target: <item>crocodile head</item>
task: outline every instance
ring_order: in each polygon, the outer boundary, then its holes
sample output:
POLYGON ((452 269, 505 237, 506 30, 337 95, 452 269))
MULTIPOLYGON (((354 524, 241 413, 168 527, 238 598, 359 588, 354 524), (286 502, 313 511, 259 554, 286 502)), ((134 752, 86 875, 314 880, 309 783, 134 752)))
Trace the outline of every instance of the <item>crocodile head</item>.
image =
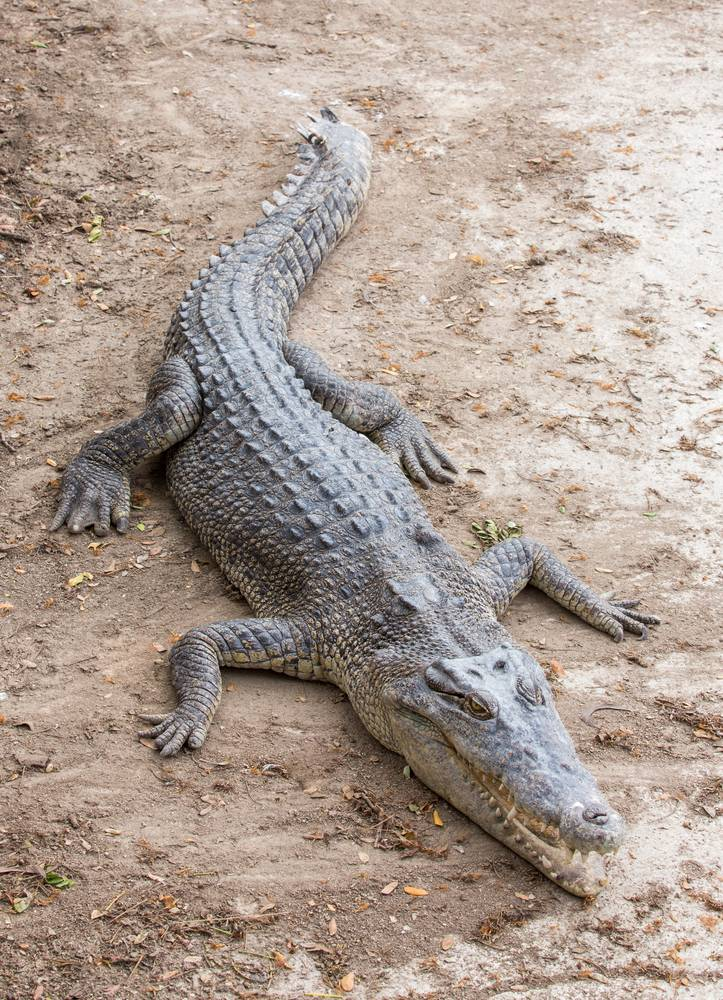
POLYGON ((531 655, 504 640, 481 655, 436 659, 403 678, 386 683, 385 700, 396 747, 424 783, 567 891, 580 896, 595 896, 606 883, 602 856, 618 849, 623 835, 623 819, 606 804, 591 774, 582 766, 553 703, 552 693, 541 668, 531 655))

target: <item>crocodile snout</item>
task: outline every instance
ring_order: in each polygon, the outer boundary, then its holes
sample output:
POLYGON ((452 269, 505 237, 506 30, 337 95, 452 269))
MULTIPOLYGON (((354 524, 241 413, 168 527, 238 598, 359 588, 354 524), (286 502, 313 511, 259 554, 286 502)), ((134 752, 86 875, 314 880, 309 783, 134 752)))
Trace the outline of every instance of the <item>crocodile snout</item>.
POLYGON ((560 822, 560 834, 564 840, 582 850, 606 853, 617 849, 622 841, 624 830, 624 824, 621 816, 600 800, 593 800, 586 803, 575 802, 563 812, 560 822))

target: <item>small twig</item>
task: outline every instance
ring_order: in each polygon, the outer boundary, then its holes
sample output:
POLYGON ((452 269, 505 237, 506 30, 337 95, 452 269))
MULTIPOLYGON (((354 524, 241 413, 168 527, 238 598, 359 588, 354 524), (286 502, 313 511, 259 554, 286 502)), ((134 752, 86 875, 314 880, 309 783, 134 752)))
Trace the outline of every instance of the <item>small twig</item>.
POLYGON ((627 381, 624 381, 623 385, 624 384, 633 399, 637 401, 642 401, 642 397, 634 392, 627 381))
POLYGON ((635 710, 627 707, 611 704, 601 704, 593 707, 581 716, 582 721, 592 728, 597 728, 592 721, 592 716, 597 712, 602 710, 609 711, 619 711, 634 714, 635 710))
POLYGON ((9 442, 2 431, 0 431, 0 443, 11 453, 16 453, 18 449, 13 445, 9 442))
POLYGON ((220 40, 224 43, 235 42, 247 46, 251 46, 264 47, 272 49, 276 49, 278 46, 273 43, 265 43, 235 36, 227 35, 220 40))
POLYGON ((31 239, 18 233, 16 233, 5 231, 0 231, 0 239, 2 239, 14 242, 27 244, 31 243, 31 239))

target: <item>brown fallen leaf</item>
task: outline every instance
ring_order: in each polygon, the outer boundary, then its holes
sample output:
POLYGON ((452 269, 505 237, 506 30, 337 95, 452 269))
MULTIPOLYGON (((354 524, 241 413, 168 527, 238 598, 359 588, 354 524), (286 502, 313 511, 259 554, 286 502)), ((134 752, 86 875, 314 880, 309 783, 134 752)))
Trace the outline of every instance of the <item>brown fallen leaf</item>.
POLYGON ((428 894, 427 890, 422 888, 408 885, 409 886, 405 886, 403 891, 407 894, 413 897, 422 897, 428 894))
POLYGON ((339 980, 339 987, 345 992, 350 992, 354 989, 355 975, 352 971, 343 977, 339 980))
POLYGON ((566 672, 564 668, 560 662, 553 658, 550 662, 550 670, 552 674, 556 677, 560 678, 564 676, 566 672))
POLYGON ((437 809, 434 809, 432 814, 434 825, 438 827, 444 827, 444 822, 441 817, 437 809))
POLYGON ((328 932, 330 936, 335 936, 337 932, 337 925, 336 921, 333 916, 328 923, 328 932))
POLYGON ((399 881, 392 881, 387 884, 380 890, 381 894, 385 895, 389 895, 393 893, 399 885, 399 881))

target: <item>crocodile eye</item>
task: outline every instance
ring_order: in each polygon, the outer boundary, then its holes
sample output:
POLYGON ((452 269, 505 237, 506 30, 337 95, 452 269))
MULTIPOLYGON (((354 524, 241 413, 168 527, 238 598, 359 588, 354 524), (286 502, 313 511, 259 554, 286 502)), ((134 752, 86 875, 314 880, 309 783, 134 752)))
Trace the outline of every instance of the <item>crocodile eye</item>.
POLYGON ((472 695, 468 695, 465 699, 464 704, 465 709, 476 718, 483 720, 488 720, 493 718, 494 713, 489 705, 472 695))
POLYGON ((528 702, 535 705, 540 705, 545 703, 545 699, 543 691, 538 685, 530 686, 521 678, 518 678, 516 687, 520 695, 528 702))

